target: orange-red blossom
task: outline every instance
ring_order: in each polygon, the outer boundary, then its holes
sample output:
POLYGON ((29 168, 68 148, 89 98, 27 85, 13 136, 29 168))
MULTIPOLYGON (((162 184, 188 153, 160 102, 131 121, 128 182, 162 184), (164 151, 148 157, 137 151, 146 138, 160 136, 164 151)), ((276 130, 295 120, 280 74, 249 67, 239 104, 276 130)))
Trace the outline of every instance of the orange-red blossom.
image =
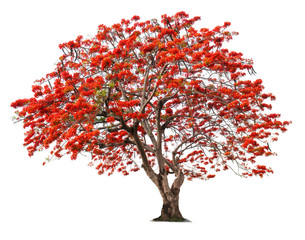
POLYGON ((262 80, 244 80, 247 72, 254 73, 252 59, 243 58, 243 54, 223 48, 223 43, 232 39, 237 33, 228 31, 229 21, 212 29, 195 29, 193 25, 200 17, 191 18, 183 11, 172 16, 163 15, 160 22, 156 19, 140 22, 138 15, 111 26, 100 25, 97 34, 93 37, 85 40, 81 35, 74 40, 58 45, 63 52, 56 66, 55 70, 36 82, 32 88, 34 96, 28 99, 19 99, 10 105, 17 109, 18 119, 23 121, 26 132, 24 142, 31 157, 35 151, 52 147, 52 154, 59 157, 69 153, 74 160, 83 151, 91 153, 93 161, 98 163, 97 168, 100 174, 107 172, 111 174, 116 170, 126 175, 133 171, 139 171, 141 154, 136 141, 136 135, 141 142, 150 165, 157 165, 156 152, 161 151, 167 172, 172 170, 173 165, 181 169, 188 179, 197 178, 209 179, 215 177, 215 173, 221 170, 232 169, 242 176, 263 175, 273 170, 262 165, 255 165, 256 157, 273 155, 269 147, 270 141, 276 141, 279 130, 284 132, 289 122, 279 120, 280 115, 268 112, 271 108, 270 100, 276 100, 272 94, 263 92, 262 80))

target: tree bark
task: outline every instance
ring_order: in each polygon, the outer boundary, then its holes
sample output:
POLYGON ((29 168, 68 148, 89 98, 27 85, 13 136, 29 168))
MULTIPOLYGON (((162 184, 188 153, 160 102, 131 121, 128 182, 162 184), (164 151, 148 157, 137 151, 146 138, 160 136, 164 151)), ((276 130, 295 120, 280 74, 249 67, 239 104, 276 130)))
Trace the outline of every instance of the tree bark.
POLYGON ((163 200, 163 204, 161 212, 161 215, 157 218, 153 219, 153 221, 164 221, 179 222, 186 221, 188 220, 184 219, 180 211, 179 206, 179 197, 180 189, 183 183, 184 179, 184 178, 183 174, 179 171, 179 173, 172 185, 171 188, 169 187, 167 175, 166 173, 159 173, 158 176, 158 183, 156 184, 161 194, 163 200))
POLYGON ((169 196, 165 196, 167 197, 163 198, 163 204, 160 217, 154 220, 163 221, 184 221, 184 219, 180 211, 179 206, 179 196, 174 196, 173 198, 169 196))
POLYGON ((161 151, 157 151, 157 156, 159 167, 159 174, 156 174, 150 165, 145 152, 143 144, 140 140, 138 136, 136 131, 130 131, 133 135, 134 140, 139 150, 140 154, 142 158, 142 167, 145 171, 147 175, 158 188, 163 200, 163 206, 161 212, 161 214, 159 218, 154 219, 154 221, 172 221, 176 222, 189 221, 184 219, 179 209, 179 197, 180 189, 184 181, 184 176, 182 172, 178 166, 170 165, 172 164, 167 163, 172 169, 175 173, 176 177, 171 187, 169 187, 168 179, 167 174, 168 174, 165 170, 165 161, 161 151))

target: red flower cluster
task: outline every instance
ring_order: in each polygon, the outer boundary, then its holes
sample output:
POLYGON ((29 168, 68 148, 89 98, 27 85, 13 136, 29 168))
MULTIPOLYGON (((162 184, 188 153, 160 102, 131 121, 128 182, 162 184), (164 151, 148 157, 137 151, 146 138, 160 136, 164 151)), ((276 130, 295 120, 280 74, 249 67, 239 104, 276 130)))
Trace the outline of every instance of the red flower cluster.
POLYGON ((253 73, 253 61, 243 57, 242 53, 231 51, 223 47, 223 43, 239 33, 228 31, 229 21, 212 29, 203 28, 198 30, 192 25, 201 17, 190 18, 185 12, 180 12, 172 16, 163 15, 160 22, 155 19, 143 22, 136 16, 111 26, 100 25, 96 36, 85 40, 81 35, 74 40, 58 45, 63 52, 58 62, 55 70, 34 84, 32 90, 34 94, 33 98, 17 100, 10 105, 17 109, 18 119, 22 120, 27 131, 24 143, 31 155, 36 151, 53 146, 53 153, 57 158, 69 153, 74 160, 81 151, 91 152, 94 162, 99 162, 97 168, 100 174, 107 172, 111 174, 116 170, 126 175, 130 172, 139 170, 137 162, 132 160, 142 159, 147 169, 157 164, 167 170, 177 172, 179 168, 188 179, 197 178, 208 179, 216 176, 212 173, 228 169, 239 170, 241 176, 263 175, 273 171, 261 165, 253 166, 257 156, 268 156, 273 154, 270 150, 268 142, 277 140, 280 131, 284 132, 289 122, 279 120, 280 114, 264 112, 271 109, 270 101, 276 99, 272 94, 263 92, 262 80, 243 80, 247 72, 253 73))

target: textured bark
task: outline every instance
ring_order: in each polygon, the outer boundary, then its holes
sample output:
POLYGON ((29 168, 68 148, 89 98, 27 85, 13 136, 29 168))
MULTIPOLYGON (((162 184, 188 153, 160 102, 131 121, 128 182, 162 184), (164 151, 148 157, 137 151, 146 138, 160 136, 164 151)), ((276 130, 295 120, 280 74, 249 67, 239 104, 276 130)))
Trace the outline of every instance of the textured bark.
MULTIPOLYGON (((152 140, 156 145, 156 156, 158 161, 159 169, 159 174, 156 174, 150 165, 148 160, 144 149, 144 145, 139 138, 137 131, 130 131, 133 135, 134 140, 139 150, 142 160, 142 167, 145 171, 147 175, 158 188, 163 200, 163 205, 160 217, 153 220, 156 221, 183 221, 185 220, 182 215, 179 208, 179 197, 180 189, 182 185, 184 180, 184 176, 178 166, 174 165, 165 159, 162 154, 162 149, 161 145, 162 141, 161 135, 162 133, 160 123, 160 110, 162 107, 162 102, 158 111, 158 116, 159 121, 157 121, 158 128, 157 141, 152 140), (167 174, 169 174, 165 170, 165 163, 175 173, 176 177, 171 187, 169 186, 167 174)), ((135 130, 138 126, 137 124, 133 126, 135 130)))
POLYGON ((182 215, 179 208, 179 197, 180 189, 183 183, 184 179, 184 177, 180 170, 178 175, 174 181, 171 188, 169 187, 167 175, 166 173, 162 173, 158 174, 158 182, 157 186, 161 194, 163 200, 163 204, 160 217, 159 217, 153 220, 156 221, 185 221, 185 220, 182 215))
POLYGON ((162 221, 183 221, 184 219, 180 211, 179 206, 179 196, 174 196, 174 198, 166 197, 168 198, 163 199, 163 204, 160 217, 158 218, 157 219, 157 220, 162 221))

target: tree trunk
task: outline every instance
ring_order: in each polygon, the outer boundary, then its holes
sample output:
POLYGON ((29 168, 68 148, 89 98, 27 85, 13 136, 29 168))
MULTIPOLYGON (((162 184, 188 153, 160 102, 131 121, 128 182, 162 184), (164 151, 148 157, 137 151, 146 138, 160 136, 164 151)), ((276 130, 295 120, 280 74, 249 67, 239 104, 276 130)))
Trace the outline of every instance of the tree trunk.
POLYGON ((163 198, 163 204, 160 217, 153 220, 164 221, 184 221, 184 219, 180 211, 179 206, 179 196, 175 196, 174 198, 168 197, 163 198))
POLYGON ((168 179, 166 173, 164 174, 158 174, 158 183, 156 184, 161 194, 163 200, 163 204, 161 212, 161 215, 157 218, 153 219, 153 221, 165 221, 178 222, 189 221, 185 219, 184 219, 180 211, 179 206, 179 195, 181 186, 184 180, 184 178, 183 174, 179 172, 178 176, 176 178, 173 183, 171 189, 168 184, 168 179))

